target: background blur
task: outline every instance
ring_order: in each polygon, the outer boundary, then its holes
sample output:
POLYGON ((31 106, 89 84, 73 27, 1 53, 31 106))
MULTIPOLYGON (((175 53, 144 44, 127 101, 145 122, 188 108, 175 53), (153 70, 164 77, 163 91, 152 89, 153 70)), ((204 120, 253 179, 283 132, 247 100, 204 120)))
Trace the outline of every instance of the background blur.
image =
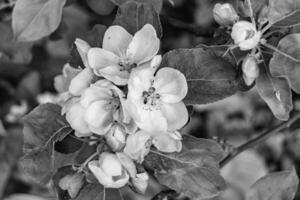
MULTIPOLYGON (((97 8, 91 9, 85 1, 78 0, 70 6, 64 8, 63 15, 63 21, 57 30, 48 37, 34 44, 24 43, 18 43, 14 41, 11 28, 11 13, 15 0, 0 0, 0 199, 11 200, 39 200, 56 199, 50 185, 46 186, 32 182, 26 177, 18 163, 18 159, 22 156, 22 131, 21 118, 39 104, 53 101, 57 98, 53 85, 53 78, 60 73, 63 66, 70 58, 70 51, 75 38, 80 38, 96 24, 111 25, 117 10, 115 6, 108 0, 103 8, 97 8)), ((279 123, 254 89, 246 93, 240 93, 217 103, 195 107, 190 122, 184 129, 184 133, 206 138, 214 138, 220 142, 226 150, 243 143, 266 129, 279 123)), ((287 169, 294 165, 299 175, 300 169, 300 121, 291 130, 277 134, 255 149, 248 150, 237 157, 222 169, 222 174, 228 183, 228 190, 219 198, 223 200, 244 200, 244 194, 255 181, 269 172, 287 169)), ((174 7, 169 1, 165 0, 161 16, 164 35, 161 42, 161 54, 175 48, 192 48, 200 43, 211 44, 210 38, 204 35, 217 26, 213 20, 212 9, 215 3, 226 1, 206 0, 173 0, 174 7), (201 36, 194 36, 185 24, 194 24, 200 27, 201 36)), ((145 197, 128 195, 128 199, 149 199, 163 189, 152 180, 145 197)), ((295 109, 300 110, 299 96, 294 94, 295 109)), ((295 199, 300 199, 299 191, 295 199)))

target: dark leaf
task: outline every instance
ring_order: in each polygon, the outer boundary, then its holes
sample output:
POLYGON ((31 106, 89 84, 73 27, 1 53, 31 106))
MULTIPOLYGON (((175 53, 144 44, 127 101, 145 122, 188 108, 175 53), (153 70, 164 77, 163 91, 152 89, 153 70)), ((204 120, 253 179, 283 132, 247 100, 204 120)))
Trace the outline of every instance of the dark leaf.
POLYGON ((117 5, 120 6, 124 3, 131 1, 134 1, 143 3, 147 3, 152 4, 153 7, 155 8, 156 12, 160 13, 162 9, 163 4, 163 0, 150 0, 152 1, 144 0, 110 0, 113 2, 117 5))
POLYGON ((121 5, 118 10, 116 17, 113 23, 113 24, 122 26, 123 27, 131 34, 133 35, 139 30, 146 24, 152 24, 153 26, 156 30, 158 37, 162 38, 162 29, 160 21, 159 15, 151 4, 139 2, 131 1, 130 1, 121 5))
POLYGON ((297 189, 299 181, 296 173, 295 170, 291 170, 293 171, 287 171, 272 173, 265 176, 260 179, 255 183, 252 186, 250 190, 247 194, 247 200, 293 200, 296 192, 297 192, 297 189))
POLYGON ((90 8, 96 13, 100 15, 106 15, 110 14, 113 10, 115 6, 115 4, 110 0, 86 0, 87 3, 90 8))
POLYGON ((17 1, 12 14, 12 25, 15 37, 21 41, 34 41, 51 34, 52 32, 56 30, 59 25, 61 21, 62 14, 62 10, 65 4, 66 0, 21 0, 17 1))
POLYGON ((188 104, 204 104, 209 103, 223 99, 232 95, 236 93, 240 89, 238 77, 238 72, 235 66, 226 59, 208 50, 204 50, 203 48, 195 48, 191 49, 179 49, 173 50, 165 54, 161 66, 164 67, 171 67, 177 69, 182 72, 185 76, 187 80, 188 84, 188 93, 184 101, 188 104))
POLYGON ((149 169, 154 171, 154 174, 160 183, 168 187, 193 199, 203 199, 217 196, 225 187, 225 182, 219 173, 218 164, 220 160, 224 157, 224 153, 221 147, 215 142, 211 140, 195 138, 191 136, 184 136, 183 141, 183 150, 179 153, 174 153, 166 154, 153 150, 147 155, 143 164, 149 169))
POLYGON ((299 79, 300 73, 300 34, 291 34, 289 35, 288 35, 282 39, 280 41, 277 48, 282 52, 286 54, 291 57, 288 57, 280 53, 275 51, 273 54, 273 58, 270 61, 270 70, 272 75, 278 77, 282 77, 287 78, 291 87, 295 92, 300 93, 300 77, 299 79))

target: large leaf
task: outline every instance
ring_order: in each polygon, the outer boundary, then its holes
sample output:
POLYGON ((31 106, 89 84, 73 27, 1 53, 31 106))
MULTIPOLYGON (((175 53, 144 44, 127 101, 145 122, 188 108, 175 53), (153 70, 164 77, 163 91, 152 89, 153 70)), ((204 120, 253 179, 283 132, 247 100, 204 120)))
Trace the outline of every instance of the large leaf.
POLYGON ((300 15, 300 0, 269 0, 269 6, 268 19, 270 24, 275 26, 282 27, 296 26, 296 25, 300 24, 300 19, 299 21, 300 15))
POLYGON ((128 1, 120 6, 113 24, 123 26, 129 33, 133 34, 143 27, 146 24, 152 24, 153 26, 156 30, 158 37, 162 37, 162 29, 160 21, 159 15, 151 4, 147 3, 132 1, 128 1))
POLYGON ((251 188, 247 195, 247 200, 293 200, 296 192, 297 192, 297 189, 299 181, 296 173, 295 170, 291 170, 293 171, 287 171, 272 173, 263 177, 256 182, 251 188))
POLYGON ((275 116, 276 117, 281 120, 288 120, 290 111, 291 111, 293 107, 292 100, 292 96, 290 88, 288 82, 285 78, 279 77, 272 77, 267 66, 266 66, 262 64, 260 66, 260 72, 259 76, 256 80, 256 87, 258 91, 259 94, 262 98, 268 105, 271 110, 275 116))
POLYGON ((110 14, 113 10, 115 6, 115 4, 110 0, 86 0, 87 3, 90 8, 96 13, 100 15, 106 15, 110 14))
POLYGON ((204 139, 198 139, 191 136, 184 136, 183 141, 183 150, 179 153, 174 153, 166 154, 153 150, 147 155, 143 164, 149 169, 154 171, 154 174, 160 183, 185 195, 193 199, 204 199, 216 196, 225 188, 225 182, 219 173, 218 166, 219 161, 224 157, 224 153, 219 145, 215 141, 204 139))
POLYGON ((275 51, 273 54, 273 58, 270 61, 270 70, 272 75, 278 77, 282 77, 287 78, 289 82, 291 87, 295 92, 300 93, 300 38, 300 34, 291 34, 281 39, 278 45, 278 49, 291 57, 286 56, 281 53, 275 51), (293 57, 294 59, 290 58, 293 57))
POLYGON ((110 0, 113 2, 117 5, 120 6, 124 3, 128 2, 129 1, 143 2, 152 4, 156 11, 159 13, 161 12, 163 4, 163 0, 150 0, 152 1, 144 0, 110 0))
POLYGON ((211 52, 211 51, 200 48, 195 48, 191 49, 179 49, 173 50, 165 54, 161 66, 164 67, 171 67, 177 69, 182 72, 185 76, 187 80, 188 84, 188 93, 184 101, 188 104, 204 104, 209 103, 223 99, 236 93, 239 89, 239 84, 237 79, 238 75, 237 71, 234 65, 232 64, 226 59, 211 52))
POLYGON ((24 136, 24 146, 25 154, 21 161, 21 165, 28 174, 35 180, 43 183, 47 183, 58 168, 64 166, 73 164, 77 153, 69 154, 63 154, 55 151, 54 146, 55 142, 63 140, 72 130, 69 126, 64 118, 61 114, 61 110, 60 106, 53 104, 44 104, 36 108, 31 112, 24 118, 24 128, 23 132, 24 136))
POLYGON ((12 25, 14 33, 18 40, 23 41, 34 41, 40 39, 45 36, 46 36, 55 31, 58 27, 60 23, 62 15, 62 9, 65 4, 66 0, 18 0, 14 8, 12 15, 12 25))

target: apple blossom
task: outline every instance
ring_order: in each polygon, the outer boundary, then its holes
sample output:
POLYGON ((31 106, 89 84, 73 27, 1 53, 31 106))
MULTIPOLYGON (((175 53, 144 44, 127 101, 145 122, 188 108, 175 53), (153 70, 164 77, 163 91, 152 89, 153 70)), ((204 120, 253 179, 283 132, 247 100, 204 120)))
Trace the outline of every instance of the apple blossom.
MULTIPOLYGON (((95 160, 88 163, 88 166, 91 171, 97 179, 104 187, 109 188, 118 188, 122 187, 128 183, 130 176, 130 171, 125 167, 129 166, 124 166, 116 154, 105 152, 100 155, 99 160, 95 160)), ((126 160, 126 162, 130 162, 130 166, 135 166, 133 162, 130 160, 126 160)))
POLYGON ((149 180, 149 175, 145 172, 137 174, 136 175, 136 176, 131 179, 131 182, 134 188, 138 193, 143 194, 145 193, 148 186, 149 180))
POLYGON ((117 123, 115 123, 105 136, 105 138, 107 143, 111 148, 114 152, 119 151, 125 146, 126 140, 126 133, 125 128, 121 125, 117 123))
POLYGON ((160 134, 160 135, 154 137, 152 141, 152 144, 160 151, 168 153, 176 152, 180 152, 182 148, 182 144, 181 142, 182 138, 181 134, 177 131, 172 132, 174 133, 169 132, 164 134, 160 134))
POLYGON ((188 112, 182 100, 187 95, 187 82, 184 75, 180 71, 166 67, 161 69, 154 75, 154 71, 150 68, 141 70, 133 71, 128 82, 128 92, 126 104, 127 110, 136 123, 139 128, 145 131, 153 136, 170 131, 171 132, 181 128, 188 122, 188 112))
POLYGON ((94 79, 95 81, 95 76, 90 68, 85 68, 80 72, 71 80, 68 91, 69 91, 70 94, 74 96, 80 96, 84 90, 88 88, 93 81, 94 79))
POLYGON ((126 141, 126 145, 123 151, 132 159, 138 162, 138 163, 142 163, 144 159, 145 156, 149 153, 151 145, 152 145, 152 139, 150 135, 143 131, 139 131, 135 133, 128 136, 126 141))
POLYGON ((232 5, 229 3, 223 3, 225 4, 216 3, 213 9, 213 15, 215 20, 218 24, 226 26, 227 25, 233 24, 235 22, 239 19, 239 17, 236 12, 232 5))
POLYGON ((103 41, 103 48, 93 48, 89 49, 87 56, 89 66, 94 69, 94 73, 99 76, 102 76, 111 81, 117 85, 126 85, 131 71, 134 68, 140 68, 147 67, 149 62, 158 52, 160 43, 160 41, 157 36, 156 31, 152 25, 146 24, 140 30, 136 32, 134 36, 128 33, 123 27, 116 25, 109 27, 105 33, 103 41))
POLYGON ((82 40, 78 38, 77 38, 74 43, 75 43, 78 52, 85 67, 90 68, 89 63, 88 65, 87 54, 89 49, 91 48, 89 44, 83 40, 82 40))
POLYGON ((59 187, 63 190, 67 190, 69 195, 71 198, 75 198, 84 184, 84 175, 80 173, 78 173, 71 175, 67 175, 62 178, 59 182, 59 187))
POLYGON ((251 85, 255 80, 258 76, 259 74, 259 70, 257 62, 257 58, 256 60, 255 56, 246 56, 248 57, 244 58, 242 65, 243 77, 244 80, 247 85, 251 85))
POLYGON ((255 25, 247 21, 239 21, 235 23, 232 28, 231 36, 234 41, 235 44, 239 46, 241 50, 249 50, 257 46, 261 38, 261 32, 256 29, 255 25))

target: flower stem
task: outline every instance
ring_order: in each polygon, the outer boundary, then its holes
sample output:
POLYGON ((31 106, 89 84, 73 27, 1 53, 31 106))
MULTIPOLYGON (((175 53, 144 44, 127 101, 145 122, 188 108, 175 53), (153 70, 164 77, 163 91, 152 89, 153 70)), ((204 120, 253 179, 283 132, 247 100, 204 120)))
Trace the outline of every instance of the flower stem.
POLYGON ((294 61, 295 62, 300 62, 300 60, 297 59, 290 55, 289 55, 275 47, 267 43, 263 43, 261 44, 268 48, 275 51, 276 52, 277 52, 282 55, 294 61))
POLYGON ((84 163, 80 164, 82 165, 77 169, 78 172, 82 172, 83 170, 86 166, 92 159, 98 155, 98 152, 94 152, 96 153, 93 153, 90 157, 86 159, 84 163))
POLYGON ((288 128, 299 119, 300 119, 300 113, 299 113, 295 115, 289 120, 290 121, 284 122, 270 129, 256 137, 250 140, 244 144, 240 145, 239 147, 235 148, 235 150, 227 155, 220 163, 220 167, 222 168, 223 167, 238 155, 246 150, 255 146, 263 142, 271 136, 283 130, 288 128))

